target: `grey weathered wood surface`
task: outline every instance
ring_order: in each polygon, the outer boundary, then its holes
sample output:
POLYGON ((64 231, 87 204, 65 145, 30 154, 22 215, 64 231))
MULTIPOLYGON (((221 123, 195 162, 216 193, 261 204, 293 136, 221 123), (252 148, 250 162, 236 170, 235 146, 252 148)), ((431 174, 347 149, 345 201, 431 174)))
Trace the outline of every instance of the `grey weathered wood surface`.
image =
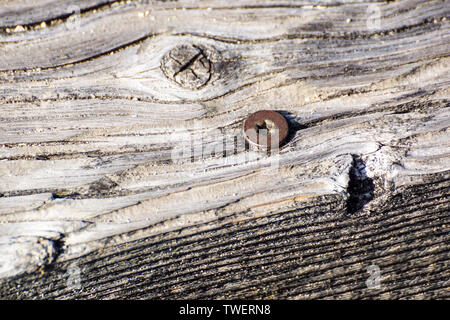
POLYGON ((450 298, 450 228, 449 191, 450 184, 449 39, 449 1, 220 1, 62 1, 0 1, 0 298, 106 298, 450 298), (293 133, 280 152, 278 170, 270 166, 270 158, 251 159, 255 152, 226 145, 226 153, 219 151, 224 139, 241 145, 241 123, 250 113, 263 109, 279 110, 289 119, 293 133), (171 48, 183 44, 203 47, 211 62, 211 79, 198 90, 185 88, 166 77, 159 65, 171 48), (172 160, 174 147, 198 148, 192 138, 201 136, 200 146, 209 150, 201 159, 172 160), (80 270, 82 290, 67 287, 68 267, 76 265, 80 270), (366 287, 370 265, 380 267, 381 288, 366 287), (381 25, 373 25, 378 7, 381 25))

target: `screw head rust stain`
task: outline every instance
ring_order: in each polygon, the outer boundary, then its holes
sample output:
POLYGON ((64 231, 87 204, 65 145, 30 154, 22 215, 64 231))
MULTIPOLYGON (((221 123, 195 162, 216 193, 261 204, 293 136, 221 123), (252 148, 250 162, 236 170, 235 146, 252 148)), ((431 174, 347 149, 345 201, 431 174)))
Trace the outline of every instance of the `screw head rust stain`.
POLYGON ((172 80, 182 87, 194 90, 199 89, 203 86, 210 80, 212 71, 212 65, 206 54, 206 50, 196 45, 184 44, 171 49, 162 59, 161 64, 161 68, 166 77, 172 80))
POLYGON ((275 111, 266 110, 262 110, 254 113, 245 119, 243 126, 243 132, 245 140, 252 146, 257 148, 271 150, 279 148, 288 136, 289 130, 288 124, 285 118, 279 113, 275 111))

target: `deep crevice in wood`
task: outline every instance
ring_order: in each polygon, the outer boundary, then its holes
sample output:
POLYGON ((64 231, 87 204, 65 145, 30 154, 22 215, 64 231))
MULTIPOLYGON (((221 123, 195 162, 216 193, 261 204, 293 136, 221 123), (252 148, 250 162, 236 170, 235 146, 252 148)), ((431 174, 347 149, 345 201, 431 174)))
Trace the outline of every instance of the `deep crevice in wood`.
POLYGON ((347 213, 353 213, 361 208, 372 200, 374 199, 374 192, 375 186, 373 182, 373 179, 368 177, 366 171, 365 164, 359 155, 352 155, 353 161, 352 166, 349 173, 349 182, 347 190, 349 197, 347 201, 347 213))

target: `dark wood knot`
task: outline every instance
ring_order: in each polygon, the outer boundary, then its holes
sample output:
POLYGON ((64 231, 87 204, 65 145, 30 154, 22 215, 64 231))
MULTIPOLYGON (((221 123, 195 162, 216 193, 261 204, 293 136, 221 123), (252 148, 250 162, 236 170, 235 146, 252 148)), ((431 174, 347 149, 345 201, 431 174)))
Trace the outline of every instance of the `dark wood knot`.
POLYGON ((212 71, 212 65, 205 52, 205 50, 198 46, 189 44, 184 44, 176 47, 169 51, 163 58, 161 64, 161 68, 165 75, 182 87, 195 90, 201 88, 210 80, 212 71))

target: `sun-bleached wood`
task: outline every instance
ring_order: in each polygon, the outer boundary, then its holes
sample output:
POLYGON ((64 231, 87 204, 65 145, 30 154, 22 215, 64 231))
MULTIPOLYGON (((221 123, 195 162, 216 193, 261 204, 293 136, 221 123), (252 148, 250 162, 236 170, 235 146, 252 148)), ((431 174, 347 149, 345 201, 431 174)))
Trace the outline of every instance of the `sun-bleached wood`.
POLYGON ((449 94, 449 7, 447 1, 157 1, 44 1, 41 5, 28 0, 0 2, 0 298, 449 298, 449 229, 450 128, 449 94), (278 110, 290 121, 291 135, 277 156, 269 157, 243 146, 242 123, 249 114, 263 109, 278 110), (165 55, 179 44, 200 47, 211 63, 211 78, 196 91, 168 79, 160 66, 165 55), (76 264, 81 268, 82 290, 75 292, 66 286, 68 266, 76 264), (367 289, 368 267, 375 264, 381 268, 381 289, 367 289), (373 8, 379 8, 381 25, 375 29, 367 23, 373 16, 373 8), (203 155, 186 154, 174 160, 176 150, 203 150, 203 155), (81 15, 71 15, 76 5, 81 15))

